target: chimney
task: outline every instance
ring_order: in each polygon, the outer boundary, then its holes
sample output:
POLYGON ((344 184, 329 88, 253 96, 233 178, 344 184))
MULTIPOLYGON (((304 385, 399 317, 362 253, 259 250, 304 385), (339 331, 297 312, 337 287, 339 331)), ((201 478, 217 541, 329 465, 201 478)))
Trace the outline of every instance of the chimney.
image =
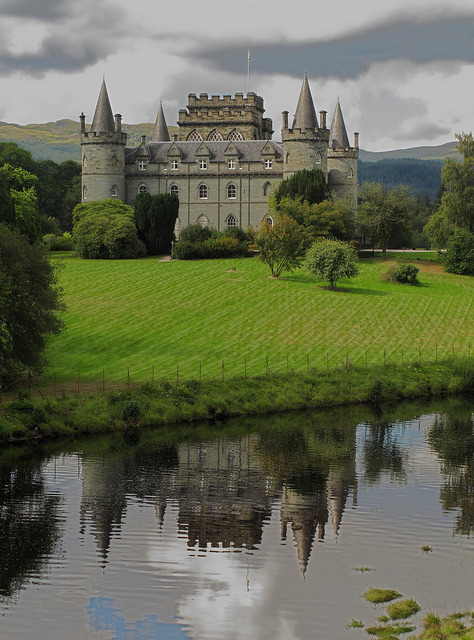
POLYGON ((81 130, 80 128, 81 134, 84 133, 85 133, 85 121, 86 117, 85 117, 84 113, 81 113, 80 118, 80 124, 81 130))
POLYGON ((122 132, 121 131, 121 121, 122 117, 121 114, 116 114, 114 115, 115 121, 115 131, 118 133, 122 132))
POLYGON ((282 128, 284 129, 288 129, 288 111, 283 111, 282 114, 282 128))
POLYGON ((359 134, 360 133, 356 132, 354 134, 354 146, 357 150, 359 147, 359 134))
POLYGON ((319 110, 320 120, 320 128, 322 129, 326 129, 326 116, 327 112, 325 110, 321 110, 320 112, 319 110))

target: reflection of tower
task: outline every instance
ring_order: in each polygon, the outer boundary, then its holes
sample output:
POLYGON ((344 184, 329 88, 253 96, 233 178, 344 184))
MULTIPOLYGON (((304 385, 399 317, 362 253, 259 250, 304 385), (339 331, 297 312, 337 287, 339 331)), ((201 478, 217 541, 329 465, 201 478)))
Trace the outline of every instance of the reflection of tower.
POLYGON ((355 469, 352 465, 344 467, 337 467, 331 466, 328 476, 327 483, 327 501, 333 530, 335 535, 338 535, 343 513, 351 487, 353 492, 353 505, 357 505, 356 477, 355 469))
POLYGON ((86 524, 90 523, 91 530, 96 540, 98 552, 106 560, 113 532, 119 529, 126 504, 125 495, 125 483, 124 462, 123 458, 111 459, 99 459, 95 458, 83 460, 82 469, 82 496, 80 512, 81 524, 81 533, 85 531, 86 524))
POLYGON ((285 484, 283 488, 281 512, 281 538, 286 539, 287 526, 290 522, 299 562, 303 575, 306 571, 316 532, 319 540, 324 539, 325 531, 325 525, 328 520, 328 512, 325 491, 309 495, 301 495, 285 484))

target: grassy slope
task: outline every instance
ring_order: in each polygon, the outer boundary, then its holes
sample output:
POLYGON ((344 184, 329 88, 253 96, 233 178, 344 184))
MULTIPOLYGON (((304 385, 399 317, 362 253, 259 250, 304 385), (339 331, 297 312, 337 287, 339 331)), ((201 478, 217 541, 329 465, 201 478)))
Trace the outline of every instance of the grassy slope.
POLYGON ((273 371, 285 371, 287 354, 292 369, 305 370, 309 353, 311 366, 326 367, 326 353, 330 354, 329 366, 342 364, 347 352, 352 363, 364 364, 367 349, 369 362, 382 362, 385 347, 387 360, 400 362, 402 346, 405 360, 417 359, 419 346, 425 359, 433 359, 435 344, 440 357, 451 350, 466 353, 473 335, 472 278, 446 274, 437 264, 420 261, 422 286, 414 287, 383 283, 378 278, 389 264, 376 259, 362 261, 360 277, 339 285, 345 290, 329 291, 302 270, 278 279, 270 279, 268 268, 256 259, 160 263, 154 258, 126 261, 87 261, 66 257, 62 278, 68 310, 65 317, 67 330, 51 342, 48 356, 59 380, 73 379, 79 369, 82 379, 99 380, 105 367, 107 381, 124 381, 129 366, 132 379, 150 380, 152 364, 157 378, 171 379, 176 376, 176 363, 183 377, 197 377, 201 360, 203 378, 222 375, 222 359, 228 376, 243 375, 245 356, 249 375, 264 373, 266 356, 273 371))

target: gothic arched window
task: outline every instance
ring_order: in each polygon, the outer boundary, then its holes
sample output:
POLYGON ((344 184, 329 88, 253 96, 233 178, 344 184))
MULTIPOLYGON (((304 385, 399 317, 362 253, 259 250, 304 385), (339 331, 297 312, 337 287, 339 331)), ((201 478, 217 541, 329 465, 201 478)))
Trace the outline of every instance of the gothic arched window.
POLYGON ((269 192, 271 186, 271 184, 270 182, 266 182, 263 186, 263 192, 264 196, 266 196, 270 193, 269 192))
POLYGON ((146 185, 144 184, 140 184, 138 188, 138 193, 144 193, 148 192, 148 189, 146 185))
POLYGON ((85 186, 83 186, 83 201, 86 201, 87 199, 87 187, 85 186))
POLYGON ((117 197, 118 193, 118 189, 116 185, 113 185, 111 188, 110 195, 111 193, 111 197, 117 197))
POLYGON ((237 221, 234 215, 229 215, 226 222, 228 228, 229 227, 236 227, 237 225, 237 221))
POLYGON ((203 139, 201 135, 195 130, 194 130, 188 135, 187 140, 188 141, 202 141, 203 139))
POLYGON ((263 221, 266 225, 273 226, 273 219, 270 215, 266 215, 263 221))
POLYGON ((203 184, 201 184, 200 186, 199 184, 198 195, 199 199, 207 199, 208 197, 208 189, 207 185, 203 184))
POLYGON ((207 217, 203 215, 202 215, 198 218, 197 222, 200 226, 204 228, 209 226, 209 221, 207 217))
POLYGON ((170 188, 170 194, 178 196, 179 194, 179 189, 178 185, 174 184, 172 184, 170 188))
POLYGON ((232 183, 227 186, 227 198, 230 199, 236 199, 237 195, 237 189, 235 184, 232 183))
POLYGON ((222 135, 215 129, 209 133, 207 140, 210 141, 222 141, 223 139, 222 135))
POLYGON ((243 136, 238 130, 235 129, 231 131, 227 139, 233 141, 239 141, 244 139, 243 136))

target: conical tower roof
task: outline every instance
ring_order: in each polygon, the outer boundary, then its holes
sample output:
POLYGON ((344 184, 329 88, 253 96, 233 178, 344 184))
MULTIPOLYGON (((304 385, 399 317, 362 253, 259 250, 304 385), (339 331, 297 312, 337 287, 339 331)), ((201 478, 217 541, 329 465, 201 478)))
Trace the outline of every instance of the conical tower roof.
POLYGON ((346 149, 350 147, 346 129, 338 97, 337 103, 333 117, 330 132, 330 139, 329 144, 332 149, 341 148, 346 149))
POLYGON ((306 73, 305 74, 293 122, 293 128, 312 130, 313 129, 318 128, 318 123, 313 101, 306 73))
POLYGON ((103 79, 91 128, 91 132, 100 133, 109 133, 115 131, 115 126, 114 119, 106 86, 105 79, 103 79))
POLYGON ((160 101, 160 105, 157 116, 152 135, 151 142, 163 142, 170 141, 169 131, 167 126, 164 113, 161 102, 160 101))

